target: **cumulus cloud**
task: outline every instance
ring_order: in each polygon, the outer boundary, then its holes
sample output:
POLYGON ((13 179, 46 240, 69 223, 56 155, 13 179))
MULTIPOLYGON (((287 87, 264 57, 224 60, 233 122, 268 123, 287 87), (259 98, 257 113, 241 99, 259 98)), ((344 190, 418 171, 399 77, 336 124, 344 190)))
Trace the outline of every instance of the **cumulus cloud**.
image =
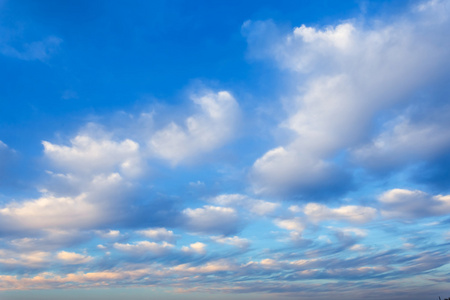
POLYGON ((118 173, 106 175, 99 175, 94 177, 91 181, 87 181, 83 187, 83 192, 72 196, 59 196, 43 189, 42 196, 36 199, 29 199, 18 202, 12 201, 0 207, 0 214, 2 217, 0 221, 0 232, 33 231, 47 229, 88 229, 122 220, 127 217, 124 213, 124 199, 128 192, 126 184, 118 173))
POLYGON ((194 158, 217 148, 223 145, 233 137, 239 117, 239 108, 238 104, 232 95, 226 91, 221 91, 217 93, 209 92, 199 96, 192 96, 191 99, 199 108, 200 112, 187 118, 183 127, 173 122, 154 134, 151 139, 149 145, 155 154, 160 157, 167 160, 175 165, 188 158, 194 158))
POLYGON ((434 195, 434 196, 419 190, 393 189, 380 195, 379 200, 382 205, 381 213, 386 217, 391 218, 412 219, 445 215, 450 213, 450 195, 434 195))
POLYGON ((376 208, 351 205, 346 206, 342 206, 338 208, 333 209, 321 204, 315 203, 308 203, 304 208, 304 214, 311 220, 315 222, 319 222, 329 220, 344 221, 352 223, 361 224, 366 223, 372 220, 376 217, 377 212, 376 208))
POLYGON ((141 159, 139 148, 139 144, 129 139, 118 142, 112 140, 105 136, 97 139, 91 136, 81 134, 70 140, 70 146, 58 145, 45 141, 42 142, 45 154, 55 165, 60 170, 71 173, 86 174, 94 174, 114 172, 120 172, 126 175, 137 175, 141 173, 143 163, 141 159))
POLYGON ((182 211, 186 219, 185 227, 189 230, 204 233, 216 233, 227 235, 237 231, 239 220, 237 212, 235 209, 228 207, 211 206, 207 205, 205 207, 193 209, 189 208, 182 211))
MULTIPOLYGON (((288 118, 279 125, 294 134, 291 140, 285 144, 268 151, 254 163, 250 175, 256 192, 263 193, 291 191, 302 194, 329 190, 333 192, 344 191, 351 186, 350 176, 345 177, 342 155, 349 152, 351 148, 359 148, 375 132, 374 127, 390 121, 391 117, 386 111, 395 107, 404 111, 416 103, 415 96, 445 77, 449 70, 450 44, 442 39, 450 27, 449 17, 441 12, 448 11, 445 1, 438 2, 433 6, 409 12, 393 23, 379 20, 371 25, 350 21, 324 28, 309 27, 304 25, 294 28, 291 32, 283 33, 271 21, 261 22, 246 22, 242 28, 248 38, 250 56, 260 59, 271 59, 290 76, 295 92, 283 96, 288 118)), ((393 130, 399 134, 388 134, 393 129, 388 126, 385 133, 381 133, 381 139, 396 138, 391 156, 395 156, 413 143, 418 157, 424 158, 449 147, 448 136, 444 130, 446 122, 439 124, 408 124, 393 130), (413 138, 425 136, 431 147, 421 146, 413 138)), ((376 151, 369 146, 357 153, 368 162, 376 151)), ((436 99, 426 99, 441 106, 436 99)))

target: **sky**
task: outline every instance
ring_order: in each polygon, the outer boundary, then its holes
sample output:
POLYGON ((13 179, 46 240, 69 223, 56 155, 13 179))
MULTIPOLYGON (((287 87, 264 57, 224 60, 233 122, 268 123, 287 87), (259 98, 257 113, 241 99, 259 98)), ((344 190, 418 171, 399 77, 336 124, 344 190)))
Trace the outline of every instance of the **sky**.
POLYGON ((450 296, 450 37, 450 0, 261 1, 114 1, 0 0, 0 300, 44 299, 243 299, 436 299, 450 296))

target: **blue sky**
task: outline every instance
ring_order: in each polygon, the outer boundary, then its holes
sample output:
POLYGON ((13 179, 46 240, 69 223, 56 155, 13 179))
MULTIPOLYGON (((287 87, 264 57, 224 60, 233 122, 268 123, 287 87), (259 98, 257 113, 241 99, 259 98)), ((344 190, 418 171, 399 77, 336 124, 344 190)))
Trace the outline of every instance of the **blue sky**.
POLYGON ((450 275, 450 120, 450 38, 450 2, 446 0, 412 1, 136 1, 0 1, 0 272, 0 299, 8 299, 200 299, 362 299, 424 299, 447 295, 450 275))

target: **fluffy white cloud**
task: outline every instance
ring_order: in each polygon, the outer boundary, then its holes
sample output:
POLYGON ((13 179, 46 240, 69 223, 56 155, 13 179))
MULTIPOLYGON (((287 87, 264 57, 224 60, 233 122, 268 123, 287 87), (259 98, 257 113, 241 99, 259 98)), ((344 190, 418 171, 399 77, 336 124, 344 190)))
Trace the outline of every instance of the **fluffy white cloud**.
MULTIPOLYGON (((388 109, 394 107, 406 110, 415 98, 411 96, 445 77, 449 69, 450 42, 442 38, 450 27, 449 18, 435 7, 444 7, 447 3, 437 2, 432 6, 406 14, 393 23, 379 22, 369 25, 353 22, 345 22, 334 27, 320 28, 303 26, 295 28, 290 33, 281 34, 272 22, 246 22, 243 27, 248 39, 250 56, 274 59, 280 68, 289 70, 295 89, 293 94, 284 95, 287 119, 279 125, 293 133, 292 139, 285 144, 268 151, 254 163, 251 174, 255 192, 282 192, 290 189, 302 192, 312 189, 317 191, 334 188, 345 188, 337 159, 344 152, 366 142, 373 132, 373 125, 380 121, 380 116, 388 109)), ((443 129, 448 126, 417 128, 409 127, 417 138, 429 132, 438 133, 436 137, 427 137, 431 148, 448 149, 448 136, 443 129)), ((402 141, 400 137, 397 142, 403 144, 395 148, 408 149, 409 138, 402 141)), ((369 161, 371 151, 365 153, 369 161)), ((434 150, 422 150, 427 153, 434 150)))
POLYGON ((352 205, 346 206, 342 206, 338 208, 333 209, 321 204, 315 203, 308 203, 304 208, 304 212, 307 217, 311 220, 315 222, 330 220, 343 221, 360 224, 368 222, 372 220, 376 217, 377 211, 375 208, 370 207, 356 206, 352 205))
POLYGON ((88 202, 86 194, 82 194, 76 197, 63 197, 45 196, 35 200, 26 201, 22 203, 10 203, 5 207, 0 209, 0 214, 2 217, 2 225, 10 224, 15 226, 10 230, 36 229, 43 228, 65 228, 89 226, 97 220, 101 213, 96 206, 88 202))
POLYGON ((194 209, 188 208, 183 211, 183 215, 186 217, 186 222, 185 226, 190 230, 197 232, 206 233, 219 233, 228 234, 233 232, 237 230, 239 220, 238 215, 235 209, 229 207, 225 207, 211 206, 207 205, 202 208, 198 208, 194 209))
POLYGON ((87 255, 85 255, 73 252, 61 251, 57 254, 57 258, 61 261, 66 264, 83 264, 88 262, 92 260, 93 258, 87 255))
POLYGON ((121 172, 121 174, 133 176, 141 173, 143 164, 140 155, 139 144, 129 139, 118 142, 112 140, 104 136, 97 138, 81 134, 70 140, 71 146, 56 145, 43 140, 44 151, 45 155, 55 164, 57 168, 70 173, 93 174, 116 172, 121 172))
POLYGON ((436 195, 434 196, 419 190, 393 189, 382 194, 379 199, 382 205, 381 213, 388 218, 404 218, 411 219, 435 216, 442 216, 450 213, 450 195, 436 195))
POLYGON ((186 159, 197 157, 221 146, 233 137, 239 118, 239 107, 237 102, 229 92, 225 91, 221 91, 217 93, 208 92, 200 96, 192 96, 191 100, 200 108, 200 112, 186 119, 183 127, 173 122, 163 129, 155 133, 151 139, 149 144, 154 153, 158 156, 169 161, 175 165, 186 159))
POLYGON ((254 199, 244 195, 238 194, 223 194, 210 199, 212 203, 225 206, 238 206, 243 207, 255 214, 260 215, 266 215, 271 213, 275 211, 280 205, 279 203, 275 203, 257 199, 254 199))
POLYGON ((123 200, 126 194, 127 186, 119 174, 114 173, 107 175, 99 175, 84 184, 84 192, 73 196, 57 196, 50 192, 44 190, 42 196, 36 199, 26 200, 19 202, 12 202, 0 207, 0 229, 3 231, 13 232, 18 231, 29 231, 47 229, 75 229, 80 228, 85 229, 94 227, 111 222, 121 220, 123 216, 120 212, 123 210, 123 200))

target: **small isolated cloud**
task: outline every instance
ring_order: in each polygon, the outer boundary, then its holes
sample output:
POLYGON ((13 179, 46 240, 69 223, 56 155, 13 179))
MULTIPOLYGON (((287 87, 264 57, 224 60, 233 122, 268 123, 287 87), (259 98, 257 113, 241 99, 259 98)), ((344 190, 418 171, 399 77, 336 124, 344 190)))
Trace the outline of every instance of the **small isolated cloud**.
POLYGON ((87 255, 85 255, 73 252, 61 251, 55 256, 61 261, 66 264, 74 264, 72 265, 79 264, 83 264, 88 262, 92 260, 93 258, 87 255))
POLYGON ((279 203, 275 203, 257 199, 254 199, 244 195, 238 194, 223 194, 210 199, 211 202, 215 204, 227 206, 239 206, 245 208, 251 212, 258 215, 266 215, 271 213, 275 211, 280 205, 279 203))
POLYGON ((196 242, 196 243, 191 244, 188 246, 184 246, 180 249, 185 253, 192 254, 202 254, 200 255, 206 254, 206 244, 200 242, 196 242))
POLYGON ((356 206, 352 205, 346 206, 342 206, 338 208, 333 209, 321 204, 315 203, 308 203, 304 208, 303 212, 308 218, 314 222, 318 222, 330 220, 343 221, 352 223, 361 224, 369 222, 375 218, 377 213, 377 209, 370 207, 356 206))
POLYGON ((298 218, 286 219, 281 219, 275 220, 275 224, 279 227, 290 231, 293 231, 298 233, 302 233, 306 226, 305 225, 304 221, 297 217, 298 218))
POLYGON ((166 242, 158 243, 146 241, 140 241, 133 244, 114 243, 114 248, 121 251, 134 255, 142 256, 142 255, 146 256, 150 255, 151 256, 162 256, 169 253, 174 246, 174 245, 166 242))
POLYGON ((412 219, 445 215, 450 213, 450 195, 436 195, 434 196, 419 190, 393 189, 382 194, 379 198, 382 208, 381 212, 384 217, 391 218, 401 218, 412 219))
POLYGON ((237 231, 239 220, 237 212, 235 209, 228 207, 211 206, 207 205, 202 208, 193 209, 189 208, 182 211, 186 219, 185 225, 187 229, 196 232, 205 233, 207 234, 212 233, 212 234, 216 233, 227 235, 237 231))
POLYGON ((234 136, 240 112, 238 104, 231 94, 226 91, 221 91, 217 93, 207 92, 200 96, 192 96, 191 99, 200 109, 199 113, 189 117, 185 120, 185 124, 181 126, 173 122, 168 125, 163 129, 155 133, 151 139, 149 145, 153 152, 158 156, 169 161, 171 164, 175 165, 189 158, 195 158, 203 154, 222 146, 234 136))
POLYGON ((237 236, 230 237, 220 236, 214 236, 210 238, 217 243, 231 245, 237 247, 237 248, 246 249, 250 246, 250 244, 249 240, 245 238, 241 238, 237 236))
POLYGON ((141 230, 136 232, 144 236, 157 241, 166 241, 172 243, 177 239, 177 236, 170 230, 165 229, 167 228, 148 228, 150 229, 141 230))

